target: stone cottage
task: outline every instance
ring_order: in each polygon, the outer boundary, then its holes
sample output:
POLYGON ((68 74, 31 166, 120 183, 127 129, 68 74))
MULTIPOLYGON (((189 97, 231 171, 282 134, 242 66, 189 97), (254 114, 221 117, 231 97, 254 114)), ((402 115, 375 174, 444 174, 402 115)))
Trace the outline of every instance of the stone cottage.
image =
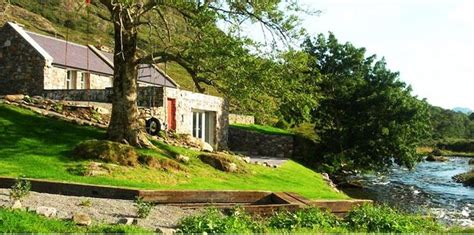
MULTIPOLYGON (((62 100, 98 102, 110 105, 110 96, 112 92, 113 76, 113 54, 102 51, 91 45, 82 45, 27 31, 17 24, 8 22, 0 30, 0 95, 21 93, 31 95, 40 95, 54 99, 62 100)), ((138 105, 155 110, 152 116, 159 120, 163 129, 174 130, 178 133, 190 134, 208 143, 215 148, 222 149, 227 148, 228 117, 227 103, 223 98, 182 90, 176 82, 155 65, 141 64, 139 68, 139 72, 137 80, 139 86, 138 105)))

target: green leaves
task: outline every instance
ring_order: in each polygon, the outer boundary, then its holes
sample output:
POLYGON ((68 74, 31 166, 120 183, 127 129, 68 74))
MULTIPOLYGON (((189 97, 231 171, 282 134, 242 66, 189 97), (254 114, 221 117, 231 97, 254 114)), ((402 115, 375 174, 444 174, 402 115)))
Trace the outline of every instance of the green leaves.
POLYGON ((317 83, 322 93, 319 105, 313 112, 313 120, 316 124, 316 132, 320 136, 324 154, 337 170, 344 168, 363 170, 382 170, 387 169, 395 163, 408 167, 413 167, 416 160, 415 149, 418 143, 428 135, 428 127, 429 115, 427 111, 428 103, 419 100, 411 95, 411 89, 398 79, 399 73, 388 70, 384 59, 377 61, 375 56, 365 57, 365 48, 356 48, 351 43, 340 44, 332 33, 327 39, 322 34, 314 39, 307 39, 304 44, 304 49, 311 57, 310 63, 312 75, 322 77, 317 83))

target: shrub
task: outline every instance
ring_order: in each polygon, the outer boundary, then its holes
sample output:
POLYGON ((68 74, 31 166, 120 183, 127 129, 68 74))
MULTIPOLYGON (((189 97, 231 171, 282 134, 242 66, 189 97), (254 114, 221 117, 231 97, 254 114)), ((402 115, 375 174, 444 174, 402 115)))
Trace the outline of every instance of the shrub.
POLYGON ((294 230, 302 228, 309 229, 321 229, 321 230, 333 228, 339 226, 340 222, 335 216, 327 212, 321 210, 317 208, 306 208, 297 211, 293 213, 286 211, 276 213, 271 217, 269 219, 269 227, 277 229, 294 230))
POLYGON ((136 207, 137 211, 137 216, 140 218, 146 218, 150 215, 151 211, 153 208, 153 204, 149 202, 145 202, 142 197, 137 197, 134 205, 136 207))
POLYGON ((80 143, 74 148, 73 153, 75 156, 83 159, 87 159, 100 160, 106 162, 127 166, 138 166, 138 155, 135 149, 131 146, 115 142, 103 140, 88 140, 80 143))
POLYGON ((345 219, 347 225, 351 231, 370 232, 389 232, 396 233, 419 232, 432 232, 441 231, 441 226, 431 219, 415 215, 410 215, 393 209, 387 206, 370 205, 366 204, 349 212, 345 219))
POLYGON ((31 182, 25 179, 18 179, 14 182, 16 183, 12 186, 10 191, 10 195, 9 195, 12 200, 20 200, 25 197, 29 195, 31 188, 31 182))
POLYGON ((216 209, 207 209, 203 214, 184 218, 178 223, 178 232, 186 234, 189 233, 262 233, 266 231, 265 226, 254 219, 240 208, 236 208, 231 212, 229 216, 226 216, 216 209))

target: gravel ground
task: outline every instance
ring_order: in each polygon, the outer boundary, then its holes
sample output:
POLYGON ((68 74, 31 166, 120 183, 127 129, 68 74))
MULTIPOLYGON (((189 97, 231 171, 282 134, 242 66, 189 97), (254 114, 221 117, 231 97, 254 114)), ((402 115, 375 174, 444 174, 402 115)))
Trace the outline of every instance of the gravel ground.
MULTIPOLYGON (((22 205, 29 210, 36 210, 39 206, 51 207, 57 209, 57 213, 56 217, 62 219, 71 219, 74 212, 80 212, 88 214, 92 219, 93 223, 97 223, 116 224, 122 218, 131 217, 135 217, 136 213, 133 201, 127 200, 106 199, 85 197, 67 196, 51 194, 31 192, 29 196, 22 200, 22 205), (80 206, 85 201, 90 201, 90 206, 80 206)), ((184 209, 177 207, 170 206, 156 205, 153 209, 149 217, 145 219, 138 219, 138 226, 144 227, 154 230, 158 228, 174 228, 179 220, 184 217, 196 214, 200 210, 190 209, 184 209)), ((9 199, 9 189, 0 189, 0 207, 11 207, 11 202, 9 199)))

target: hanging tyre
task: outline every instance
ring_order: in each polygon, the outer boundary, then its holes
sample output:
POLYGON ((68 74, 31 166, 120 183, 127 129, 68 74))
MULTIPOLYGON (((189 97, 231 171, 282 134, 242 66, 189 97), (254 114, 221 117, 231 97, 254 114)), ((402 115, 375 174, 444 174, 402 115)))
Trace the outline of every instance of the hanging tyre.
POLYGON ((159 120, 155 118, 152 117, 146 121, 146 129, 147 133, 153 136, 158 135, 161 130, 161 124, 159 120))

